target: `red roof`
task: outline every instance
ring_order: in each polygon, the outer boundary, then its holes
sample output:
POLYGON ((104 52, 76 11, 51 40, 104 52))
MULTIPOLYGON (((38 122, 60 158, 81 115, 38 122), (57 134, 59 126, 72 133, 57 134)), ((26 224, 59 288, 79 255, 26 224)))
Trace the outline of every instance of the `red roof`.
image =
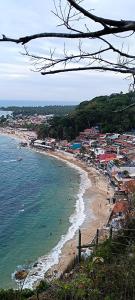
POLYGON ((113 209, 113 213, 120 213, 118 212, 124 213, 122 212, 126 213, 128 210, 128 203, 126 201, 122 201, 122 200, 118 202, 117 201, 113 209))
POLYGON ((134 193, 135 191, 135 179, 131 179, 130 181, 126 182, 123 183, 122 188, 124 190, 127 192, 129 192, 134 193))
POLYGON ((122 154, 126 154, 130 151, 126 149, 121 149, 123 150, 120 150, 122 154))
POLYGON ((101 134, 100 132, 99 136, 102 137, 106 137, 106 134, 101 134))
POLYGON ((129 147, 127 148, 131 147, 130 148, 135 146, 131 143, 132 142, 126 141, 120 139, 116 141, 118 145, 119 144, 122 146, 129 147))
POLYGON ((104 153, 106 154, 101 154, 96 157, 101 161, 108 161, 116 159, 117 155, 114 153, 104 153))

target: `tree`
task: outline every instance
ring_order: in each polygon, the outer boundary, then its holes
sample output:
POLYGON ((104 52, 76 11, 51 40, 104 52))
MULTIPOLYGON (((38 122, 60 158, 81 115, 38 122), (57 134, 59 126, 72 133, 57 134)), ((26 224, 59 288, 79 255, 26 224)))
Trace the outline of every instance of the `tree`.
POLYGON ((126 169, 125 171, 124 169, 123 174, 125 177, 129 177, 129 173, 126 169))
POLYGON ((48 137, 49 133, 49 126, 45 124, 42 124, 37 127, 37 132, 38 138, 46 139, 44 138, 48 137))
POLYGON ((124 50, 122 44, 118 49, 113 41, 114 34, 118 40, 119 39, 123 38, 122 32, 129 36, 135 34, 135 21, 129 20, 116 20, 100 17, 92 13, 90 7, 85 10, 83 3, 84 0, 54 0, 55 9, 53 13, 60 21, 59 26, 64 27, 63 31, 35 33, 37 34, 24 36, 17 38, 8 37, 3 34, 0 42, 12 42, 24 45, 25 49, 25 55, 30 56, 36 63, 36 70, 40 72, 43 75, 59 73, 65 72, 80 71, 84 70, 88 71, 92 70, 103 71, 108 71, 130 75, 133 79, 132 88, 134 88, 135 80, 135 69, 134 65, 135 61, 135 54, 124 50), (74 40, 77 44, 78 51, 71 53, 70 48, 69 51, 64 43, 64 46, 63 52, 60 57, 55 50, 49 50, 48 56, 32 55, 25 46, 33 40, 41 39, 43 38, 58 38, 62 40, 74 40), (110 37, 112 38, 112 42, 110 42, 110 37), (86 40, 88 44, 86 48, 86 40))

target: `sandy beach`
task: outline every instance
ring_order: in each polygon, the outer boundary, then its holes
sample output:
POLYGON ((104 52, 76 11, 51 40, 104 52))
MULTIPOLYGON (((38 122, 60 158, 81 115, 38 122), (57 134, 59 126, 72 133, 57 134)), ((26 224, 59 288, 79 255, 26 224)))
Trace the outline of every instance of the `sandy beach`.
MULTIPOLYGON (((86 174, 89 179, 89 185, 86 190, 83 196, 85 210, 84 208, 85 218, 83 223, 80 228, 82 235, 82 244, 90 243, 95 235, 97 229, 102 228, 107 222, 112 208, 110 204, 108 204, 107 198, 113 196, 113 189, 109 185, 108 178, 99 172, 96 168, 87 166, 86 163, 79 160, 72 155, 61 151, 46 151, 48 152, 32 149, 44 155, 48 155, 52 157, 56 158, 65 162, 65 163, 72 164, 72 166, 76 167, 86 174)), ((53 266, 47 273, 47 275, 52 275, 56 274, 59 275, 65 271, 67 267, 76 255, 77 254, 78 236, 78 230, 73 238, 65 243, 60 254, 59 260, 58 264, 53 266)), ((2 134, 17 138, 22 140, 29 140, 23 131, 23 134, 19 132, 16 134, 11 134, 5 130, 2 134)), ((35 271, 30 274, 30 277, 35 275, 35 271)), ((27 282, 29 282, 29 275, 27 282)), ((27 283, 26 285, 25 287, 28 287, 27 283)))
MULTIPOLYGON (((71 163, 85 171, 88 175, 90 182, 89 186, 86 190, 84 195, 85 215, 86 215, 85 220, 81 227, 80 227, 82 235, 82 244, 86 244, 91 242, 96 234, 96 230, 101 228, 106 225, 112 209, 112 205, 108 204, 107 197, 111 197, 114 191, 109 185, 108 179, 104 175, 99 173, 100 172, 93 167, 88 167, 85 163, 71 156, 66 153, 58 152, 51 153, 53 152, 47 152, 46 154, 61 160, 71 163)), ((58 264, 53 266, 49 271, 48 274, 53 276, 53 271, 56 275, 58 273, 59 275, 65 271, 67 267, 76 255, 77 253, 78 237, 78 233, 77 231, 73 239, 68 241, 64 246, 62 250, 58 264)), ((41 154, 45 152, 39 151, 41 154)))

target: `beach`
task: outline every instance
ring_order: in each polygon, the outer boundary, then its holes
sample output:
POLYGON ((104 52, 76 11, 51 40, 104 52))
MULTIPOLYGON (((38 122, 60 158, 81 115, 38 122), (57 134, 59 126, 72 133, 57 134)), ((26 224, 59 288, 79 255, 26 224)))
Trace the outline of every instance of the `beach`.
MULTIPOLYGON (((61 238, 60 242, 58 244, 52 251, 48 256, 38 258, 36 265, 31 269, 29 274, 24 285, 24 287, 32 288, 42 279, 47 276, 52 276, 57 275, 58 278, 66 269, 77 253, 78 237, 78 229, 81 228, 82 238, 82 244, 90 243, 95 235, 97 229, 101 228, 107 223, 112 207, 108 203, 107 198, 113 196, 113 190, 109 187, 109 183, 107 177, 106 177, 93 167, 89 167, 83 162, 79 160, 72 155, 61 151, 49 151, 45 152, 40 150, 34 150, 35 151, 39 152, 44 155, 48 155, 54 158, 61 160, 66 163, 70 165, 72 168, 76 168, 80 174, 81 180, 80 190, 78 193, 78 199, 76 203, 75 212, 71 218, 70 222, 71 224, 69 230, 65 236, 61 238)), ((3 134, 21 139, 28 140, 28 137, 24 134, 26 133, 20 134, 20 131, 16 134, 11 134, 5 131, 3 134)))
MULTIPOLYGON (((90 243, 93 239, 96 233, 97 229, 101 229, 106 225, 110 215, 112 209, 112 205, 108 204, 107 197, 111 197, 114 191, 109 185, 108 179, 106 177, 93 167, 88 167, 85 163, 67 154, 58 151, 54 153, 48 151, 47 154, 56 158, 64 161, 80 168, 88 177, 89 181, 87 186, 83 195, 84 207, 85 218, 83 223, 80 227, 82 235, 82 244, 90 243)), ((68 266, 77 254, 78 236, 78 230, 73 238, 64 244, 60 255, 58 264, 53 266, 47 274, 53 277, 55 273, 55 275, 59 277, 66 270, 68 266)), ((39 152, 43 153, 42 151, 39 152)))

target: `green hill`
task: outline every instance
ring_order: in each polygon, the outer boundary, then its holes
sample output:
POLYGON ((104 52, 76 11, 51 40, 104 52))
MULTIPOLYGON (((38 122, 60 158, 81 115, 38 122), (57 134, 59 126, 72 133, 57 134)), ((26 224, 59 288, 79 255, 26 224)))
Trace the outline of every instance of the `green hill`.
POLYGON ((78 135, 80 131, 93 126, 99 126, 101 132, 120 132, 130 131, 135 128, 135 106, 132 106, 133 103, 135 103, 135 96, 132 92, 124 94, 122 92, 119 94, 112 94, 109 96, 103 96, 97 97, 89 101, 85 101, 81 103, 70 113, 64 117, 56 117, 52 120, 50 124, 51 126, 47 129, 42 127, 42 131, 40 127, 38 131, 40 137, 44 137, 49 135, 49 136, 62 139, 66 138, 70 140, 74 138, 78 135))

